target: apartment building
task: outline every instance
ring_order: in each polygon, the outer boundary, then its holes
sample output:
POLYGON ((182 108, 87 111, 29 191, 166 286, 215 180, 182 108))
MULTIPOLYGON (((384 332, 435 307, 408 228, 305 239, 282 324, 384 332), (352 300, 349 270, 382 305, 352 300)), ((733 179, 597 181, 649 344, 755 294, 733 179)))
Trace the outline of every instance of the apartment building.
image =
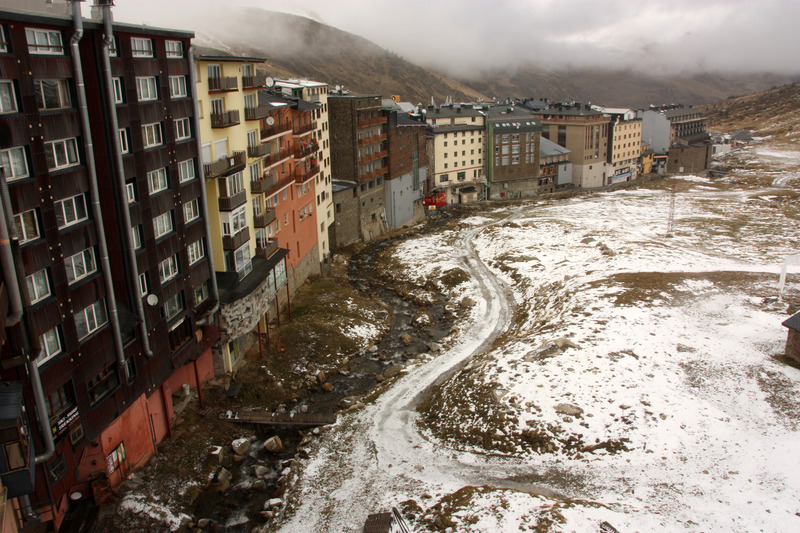
POLYGON ((471 200, 485 198, 486 173, 485 168, 485 155, 486 113, 472 105, 453 104, 438 107, 430 105, 425 111, 425 118, 433 136, 430 144, 433 167, 429 174, 433 190, 445 190, 446 204, 465 203, 471 200))
POLYGON ((173 395, 185 386, 197 387, 213 374, 211 348, 219 336, 217 323, 218 295, 208 229, 205 192, 200 173, 194 86, 191 82, 191 33, 112 23, 109 2, 100 2, 95 11, 103 20, 82 20, 79 2, 51 7, 49 15, 18 11, 0 11, 0 164, 4 168, 0 186, 8 192, 0 213, 0 237, 11 242, 1 247, 3 287, 4 342, 0 348, 1 478, 9 497, 17 498, 22 525, 46 521, 56 531, 72 502, 86 498, 102 501, 132 471, 144 464, 172 429, 173 395))
MULTIPOLYGON (((486 145, 487 149, 486 174, 489 185, 489 198, 494 199, 537 195, 540 191, 540 153, 541 125, 527 109, 521 109, 512 105, 501 105, 486 108, 487 120, 486 145)), ((549 190, 550 182, 544 182, 548 185, 545 190, 549 190)))
POLYGON ((540 192, 554 192, 559 189, 572 187, 572 164, 569 160, 569 150, 543 137, 540 141, 540 158, 539 160, 540 170, 538 179, 540 192))
POLYGON ((407 113, 384 109, 383 113, 387 117, 388 173, 385 180, 385 208, 387 223, 390 229, 397 229, 425 215, 421 203, 428 166, 426 143, 426 124, 420 120, 413 119, 407 113))
POLYGON ((631 109, 602 107, 594 106, 597 110, 610 117, 611 121, 610 125, 611 129, 607 160, 611 167, 608 183, 634 180, 638 178, 641 166, 642 142, 642 120, 636 116, 636 111, 631 109))
POLYGON ((660 172, 678 173, 685 172, 698 172, 709 168, 713 149, 706 127, 705 118, 698 110, 682 105, 666 105, 637 111, 637 117, 642 119, 642 142, 650 146, 654 154, 653 166, 660 172))
POLYGON ((341 246, 343 242, 352 240, 350 236, 343 235, 342 231, 357 231, 361 241, 369 242, 388 230, 385 209, 385 190, 384 181, 388 173, 387 118, 382 112, 381 95, 339 94, 329 94, 328 99, 329 109, 332 176, 335 181, 345 181, 357 183, 355 191, 359 199, 358 227, 349 229, 336 225, 333 237, 335 247, 341 246))
POLYGON ((542 122, 542 136, 570 150, 570 160, 573 165, 573 184, 578 187, 588 188, 604 186, 608 183, 610 168, 607 160, 610 126, 610 118, 586 104, 576 103, 563 103, 559 104, 550 104, 544 109, 531 110, 533 114, 542 122))

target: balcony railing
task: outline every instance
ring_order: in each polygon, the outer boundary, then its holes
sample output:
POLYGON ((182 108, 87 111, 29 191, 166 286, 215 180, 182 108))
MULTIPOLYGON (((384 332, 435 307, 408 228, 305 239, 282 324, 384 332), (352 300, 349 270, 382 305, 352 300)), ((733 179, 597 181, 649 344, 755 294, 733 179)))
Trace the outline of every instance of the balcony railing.
POLYGON ((252 76, 242 76, 242 84, 243 88, 247 89, 260 88, 267 88, 266 80, 267 76, 265 75, 254 75, 252 76))
POLYGON ((266 195, 269 196, 287 185, 295 181, 295 175, 290 174, 280 179, 275 176, 267 177, 267 182, 266 189, 262 192, 266 195))
POLYGON ((279 248, 277 239, 273 239, 266 242, 264 246, 257 246, 256 250, 256 254, 264 258, 265 259, 269 259, 279 248))
POLYGON ((274 209, 267 209, 263 214, 254 215, 254 225, 257 227, 262 228, 266 227, 270 224, 276 220, 276 214, 274 209))
POLYGON ((288 123, 281 124, 274 124, 273 126, 261 127, 261 138, 264 139, 292 131, 292 125, 288 123))
POLYGON ((304 124, 293 126, 292 130, 294 135, 303 135, 316 129, 316 122, 313 122, 309 124, 304 124))
POLYGON ((209 77, 208 82, 209 88, 209 92, 234 91, 238 90, 238 81, 236 77, 209 77))
POLYGON ((319 145, 314 142, 310 143, 306 143, 302 145, 298 143, 294 148, 294 157, 299 159, 311 155, 315 153, 319 150, 319 145))
POLYGON ((250 180, 250 187, 251 193, 255 194, 259 193, 263 193, 273 186, 275 182, 275 178, 268 173, 265 173, 261 179, 255 180, 250 180))
POLYGON ((253 146, 247 146, 247 156, 253 158, 257 157, 261 157, 269 154, 270 150, 270 146, 265 144, 260 144, 253 146))
POLYGON ((358 139, 358 144, 362 146, 379 142, 387 140, 387 135, 384 133, 380 134, 369 137, 358 139))
POLYGON ((239 124, 240 122, 238 110, 232 110, 219 113, 211 113, 211 122, 212 128, 223 128, 239 124))
POLYGON ((357 127, 360 128, 368 127, 387 123, 387 117, 385 116, 374 118, 361 120, 357 122, 357 127))
POLYGON ((388 156, 388 150, 381 150, 383 151, 376 152, 362 156, 359 160, 359 163, 366 163, 388 156))
POLYGON ((307 169, 303 169, 302 167, 298 167, 295 169, 296 177, 296 181, 300 182, 304 182, 314 177, 318 173, 320 169, 318 165, 314 165, 307 169))
POLYGON ((221 196, 218 198, 219 208, 222 211, 231 211, 242 205, 246 203, 247 199, 247 194, 244 189, 230 196, 221 196))
POLYGON ((265 168, 268 168, 291 156, 292 152, 290 148, 286 148, 278 152, 273 153, 268 156, 266 156, 263 163, 265 168))
POLYGON ((222 242, 224 250, 236 250, 250 239, 249 227, 244 227, 238 232, 234 236, 224 235, 222 238, 222 242))
POLYGON ((235 151, 232 156, 225 156, 214 162, 204 164, 204 174, 207 179, 211 179, 219 177, 241 166, 243 168, 246 162, 246 153, 243 151, 235 151))
POLYGON ((267 118, 269 114, 269 108, 266 106, 257 106, 253 107, 245 107, 245 120, 259 120, 267 118))
POLYGON ((388 167, 383 167, 370 172, 369 172, 359 176, 359 181, 364 181, 373 179, 380 176, 385 175, 388 171, 388 167))

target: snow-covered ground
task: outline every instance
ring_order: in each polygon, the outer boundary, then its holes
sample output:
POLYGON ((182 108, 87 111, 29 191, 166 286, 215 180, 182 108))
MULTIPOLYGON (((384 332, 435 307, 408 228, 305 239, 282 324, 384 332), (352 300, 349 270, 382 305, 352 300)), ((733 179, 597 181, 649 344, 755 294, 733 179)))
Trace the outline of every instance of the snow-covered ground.
MULTIPOLYGON (((660 187, 604 193, 514 207, 467 219, 461 228, 404 242, 395 252, 410 280, 434 279, 454 267, 470 273, 472 280, 453 289, 453 302, 469 298, 476 304, 439 356, 423 357, 367 407, 343 417, 322 438, 295 483, 281 531, 361 531, 366 515, 412 500, 424 521, 445 514, 452 531, 524 531, 547 526, 549 531, 598 531, 604 521, 621 531, 685 530, 696 531, 800 531, 800 477, 796 473, 800 447, 800 371, 774 359, 784 350, 786 303, 776 292, 783 259, 800 251, 797 220, 789 218, 778 189, 741 190, 731 181, 686 176, 675 189, 673 237, 666 237, 670 205, 670 192, 660 187), (429 390, 442 385, 437 401, 455 408, 422 416, 416 411, 429 390), (490 436, 479 443, 468 438, 476 433, 490 436), (438 426, 456 427, 445 435, 438 426)), ((780 161, 765 184, 784 174, 781 185, 793 185, 798 166, 784 163, 798 154, 771 149, 751 155, 765 166, 780 161)), ((797 267, 791 267, 785 293, 797 300, 800 289, 797 267)))

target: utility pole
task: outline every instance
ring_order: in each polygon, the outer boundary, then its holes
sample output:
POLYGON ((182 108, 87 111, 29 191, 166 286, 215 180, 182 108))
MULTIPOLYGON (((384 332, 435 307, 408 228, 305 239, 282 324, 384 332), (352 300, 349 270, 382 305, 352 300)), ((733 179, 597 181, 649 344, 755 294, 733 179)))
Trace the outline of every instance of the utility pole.
POLYGON ((674 218, 675 204, 676 193, 675 188, 675 184, 673 183, 670 188, 670 200, 669 205, 668 226, 666 236, 669 237, 673 237, 674 218))

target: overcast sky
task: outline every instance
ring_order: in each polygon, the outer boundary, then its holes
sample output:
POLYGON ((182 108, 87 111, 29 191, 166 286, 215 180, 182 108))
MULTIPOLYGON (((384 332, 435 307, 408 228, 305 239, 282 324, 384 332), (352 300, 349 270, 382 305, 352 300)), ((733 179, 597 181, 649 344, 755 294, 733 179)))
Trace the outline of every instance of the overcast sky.
POLYGON ((725 71, 800 73, 800 0, 647 0, 641 3, 628 0, 419 0, 116 0, 115 17, 117 21, 196 30, 189 15, 194 10, 206 9, 224 17, 224 10, 237 6, 248 6, 308 16, 335 27, 364 37, 416 63, 437 66, 457 75, 489 66, 500 66, 522 60, 529 60, 546 68, 577 67, 665 69, 672 71, 725 71))

